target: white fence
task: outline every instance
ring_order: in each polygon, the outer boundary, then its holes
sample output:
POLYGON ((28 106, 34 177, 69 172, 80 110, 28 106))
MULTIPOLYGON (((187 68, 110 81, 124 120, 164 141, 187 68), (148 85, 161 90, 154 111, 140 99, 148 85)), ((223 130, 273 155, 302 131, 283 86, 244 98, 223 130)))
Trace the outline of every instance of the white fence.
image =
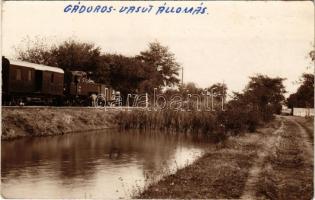
POLYGON ((314 108, 293 108, 293 115, 296 116, 304 116, 302 117, 307 116, 314 116, 314 108))

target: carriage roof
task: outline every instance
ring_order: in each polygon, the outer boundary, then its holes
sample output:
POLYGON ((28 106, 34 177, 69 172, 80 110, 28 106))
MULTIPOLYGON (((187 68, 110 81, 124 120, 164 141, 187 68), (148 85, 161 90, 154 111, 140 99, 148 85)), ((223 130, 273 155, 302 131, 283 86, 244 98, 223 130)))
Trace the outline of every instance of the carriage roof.
POLYGON ((53 72, 62 73, 63 75, 64 71, 64 70, 60 68, 56 67, 54 67, 38 64, 22 61, 16 60, 10 60, 10 64, 18 66, 26 67, 36 69, 34 70, 49 71, 53 72))

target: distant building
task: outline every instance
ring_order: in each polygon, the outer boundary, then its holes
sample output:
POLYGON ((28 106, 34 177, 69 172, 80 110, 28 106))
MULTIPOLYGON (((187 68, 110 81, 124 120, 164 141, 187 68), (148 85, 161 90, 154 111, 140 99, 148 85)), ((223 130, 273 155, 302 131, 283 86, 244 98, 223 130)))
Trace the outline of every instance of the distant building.
POLYGON ((302 117, 309 116, 314 116, 314 108, 293 108, 293 115, 296 116, 304 116, 302 117))

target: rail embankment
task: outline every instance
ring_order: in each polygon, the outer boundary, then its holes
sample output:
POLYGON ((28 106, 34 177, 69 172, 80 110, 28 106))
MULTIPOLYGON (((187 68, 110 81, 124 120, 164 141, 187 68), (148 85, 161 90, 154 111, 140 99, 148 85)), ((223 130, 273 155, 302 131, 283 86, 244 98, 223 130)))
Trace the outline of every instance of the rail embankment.
POLYGON ((106 110, 98 108, 65 108, 43 107, 26 107, 22 108, 16 107, 8 108, 3 106, 2 111, 2 133, 1 140, 15 139, 20 137, 45 136, 60 135, 73 132, 78 132, 102 129, 115 127, 115 117, 118 111, 114 110, 106 110))

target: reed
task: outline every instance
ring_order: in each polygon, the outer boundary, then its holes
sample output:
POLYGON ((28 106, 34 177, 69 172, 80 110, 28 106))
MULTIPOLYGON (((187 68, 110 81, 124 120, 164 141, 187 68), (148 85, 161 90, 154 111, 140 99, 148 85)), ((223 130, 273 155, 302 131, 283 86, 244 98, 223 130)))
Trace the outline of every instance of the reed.
POLYGON ((166 132, 173 132, 186 133, 197 134, 214 135, 220 139, 225 136, 224 131, 223 125, 218 123, 217 116, 213 113, 205 111, 197 111, 185 112, 170 110, 153 111, 141 110, 135 111, 123 111, 118 114, 116 120, 120 129, 124 130, 129 129, 134 129, 147 130, 151 129, 160 130, 166 132))
POLYGON ((119 128, 123 130, 130 129, 134 129, 147 130, 151 129, 160 130, 166 132, 174 132, 196 134, 202 134, 211 136, 219 141, 227 137, 227 135, 233 134, 234 135, 244 131, 254 132, 261 121, 261 117, 258 112, 249 111, 242 109, 233 107, 225 111, 219 111, 213 112, 192 110, 194 111, 179 111, 168 109, 160 110, 156 111, 142 110, 122 111, 116 115, 116 121, 119 128))

